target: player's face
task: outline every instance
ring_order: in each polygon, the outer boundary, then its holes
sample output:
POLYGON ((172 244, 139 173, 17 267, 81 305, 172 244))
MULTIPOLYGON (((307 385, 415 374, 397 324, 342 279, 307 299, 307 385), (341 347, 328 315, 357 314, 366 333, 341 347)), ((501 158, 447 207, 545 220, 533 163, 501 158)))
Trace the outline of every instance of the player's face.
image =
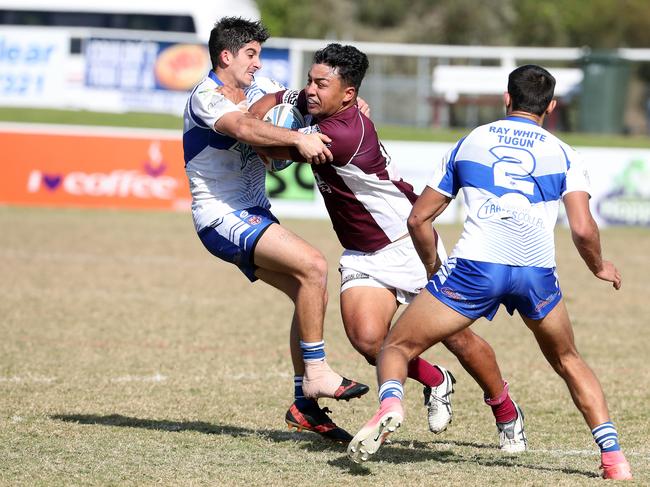
POLYGON ((253 41, 244 45, 231 59, 231 63, 229 67, 236 83, 241 88, 245 88, 251 85, 253 81, 255 72, 260 69, 262 65, 260 60, 261 46, 257 41, 253 41))
POLYGON ((307 83, 305 90, 307 101, 307 107, 310 114, 318 119, 323 119, 336 113, 346 107, 348 102, 354 97, 354 88, 346 86, 336 72, 336 69, 324 64, 313 64, 309 72, 307 83))

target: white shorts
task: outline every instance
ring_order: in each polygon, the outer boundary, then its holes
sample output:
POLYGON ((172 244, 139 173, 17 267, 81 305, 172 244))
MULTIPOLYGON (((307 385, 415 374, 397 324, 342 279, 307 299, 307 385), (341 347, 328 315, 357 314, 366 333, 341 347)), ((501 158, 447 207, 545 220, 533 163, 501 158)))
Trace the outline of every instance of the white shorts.
MULTIPOLYGON (((352 287, 373 287, 389 289, 395 292, 397 300, 403 304, 408 304, 428 282, 425 269, 414 247, 410 236, 396 241, 376 252, 368 253, 350 250, 345 250, 340 258, 339 269, 341 276, 341 293, 352 287)), ((437 252, 442 262, 446 262, 447 254, 441 239, 438 238, 437 252)))

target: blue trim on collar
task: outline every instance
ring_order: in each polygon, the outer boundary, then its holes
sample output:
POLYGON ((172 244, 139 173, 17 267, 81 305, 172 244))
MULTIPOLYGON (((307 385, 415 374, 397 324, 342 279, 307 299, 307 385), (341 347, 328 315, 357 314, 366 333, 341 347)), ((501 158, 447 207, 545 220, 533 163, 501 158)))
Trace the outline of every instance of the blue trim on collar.
POLYGON ((219 86, 223 86, 224 84, 217 76, 215 72, 211 70, 208 75, 210 79, 211 79, 216 82, 219 86))
POLYGON ((538 124, 534 121, 526 118, 514 116, 509 116, 505 118, 507 119, 505 120, 521 122, 531 124, 538 126, 538 124))

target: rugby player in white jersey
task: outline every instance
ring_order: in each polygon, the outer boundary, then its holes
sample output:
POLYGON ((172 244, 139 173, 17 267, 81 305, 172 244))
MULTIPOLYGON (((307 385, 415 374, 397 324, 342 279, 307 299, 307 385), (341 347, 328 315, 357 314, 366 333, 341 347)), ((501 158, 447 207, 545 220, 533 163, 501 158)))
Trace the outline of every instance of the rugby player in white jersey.
POLYGON ((376 452, 387 435, 399 427, 404 417, 402 397, 409 361, 446 337, 465 329, 481 317, 492 319, 501 303, 511 315, 516 310, 533 333, 545 357, 566 383, 575 404, 584 417, 601 451, 601 465, 604 477, 610 479, 631 479, 630 467, 620 449, 617 432, 611 421, 603 392, 598 380, 576 349, 571 325, 555 271, 554 229, 560 200, 564 202, 574 243, 587 266, 597 278, 611 282, 617 291, 621 285, 621 275, 612 263, 602 258, 599 231, 589 209, 589 183, 586 169, 580 157, 575 151, 541 127, 546 114, 552 113, 556 103, 553 99, 555 80, 547 70, 535 65, 524 65, 510 73, 505 96, 506 118, 477 128, 456 144, 435 168, 433 176, 413 207, 408 220, 409 230, 421 260, 426 265, 437 261, 432 223, 459 191, 463 192, 467 214, 462 235, 447 261, 405 311, 387 336, 378 360, 378 373, 380 409, 352 440, 347 452, 354 461, 363 461, 376 452))
POLYGON ((326 145, 331 140, 322 134, 305 134, 273 126, 259 120, 224 96, 222 90, 241 90, 250 86, 260 65, 261 44, 269 37, 262 23, 234 17, 226 17, 219 21, 211 31, 209 49, 213 69, 192 91, 185 108, 183 142, 185 165, 192 197, 192 215, 197 233, 207 250, 217 257, 238 266, 251 282, 259 279, 283 292, 294 302, 295 308, 290 335, 291 353, 295 376, 296 395, 305 396, 299 406, 291 405, 298 425, 339 441, 349 440, 350 435, 336 426, 315 401, 319 398, 350 399, 368 392, 367 386, 345 378, 331 370, 326 363, 323 336, 323 326, 326 303, 327 262, 319 251, 281 225, 269 210, 270 205, 265 193, 265 170, 260 159, 251 149, 249 144, 260 146, 291 146, 296 153, 313 164, 324 163, 332 157, 326 145))
MULTIPOLYGON (((435 266, 427 270, 422 264, 408 234, 406 219, 417 197, 411 185, 400 178, 396 167, 384 153, 373 123, 357 105, 357 95, 368 65, 367 56, 352 46, 331 44, 315 54, 305 89, 299 92, 294 90, 282 91, 264 97, 250 109, 252 113, 261 116, 273 105, 287 102, 295 104, 313 125, 301 130, 307 133, 323 133, 331 139, 329 146, 334 158, 331 163, 312 165, 318 188, 322 195, 336 234, 345 250, 340 261, 341 282, 341 311, 346 332, 353 346, 373 365, 399 305, 407 303, 427 284, 427 272, 432 273, 435 266)), ((508 395, 508 388, 501 377, 494 353, 489 344, 468 329, 444 341, 445 345, 451 350, 483 389, 486 400, 492 407, 500 434, 500 448, 511 453, 526 450, 526 439, 523 430, 523 415, 508 395)), ((448 371, 415 356, 408 365, 408 376, 423 384, 430 431, 437 433, 444 431, 452 418, 450 395, 453 391, 453 378, 448 371)), ((263 148, 262 153, 283 159, 290 157, 287 149, 263 148)), ((439 252, 444 255, 443 242, 437 241, 439 252)))

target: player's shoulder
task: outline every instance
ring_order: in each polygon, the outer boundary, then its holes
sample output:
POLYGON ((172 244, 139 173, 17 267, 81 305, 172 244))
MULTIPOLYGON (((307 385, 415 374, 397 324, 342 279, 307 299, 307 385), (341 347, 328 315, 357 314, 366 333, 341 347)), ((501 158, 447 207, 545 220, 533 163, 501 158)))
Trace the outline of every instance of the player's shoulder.
POLYGON ((249 105, 251 105, 264 95, 271 93, 275 93, 287 89, 281 83, 274 79, 262 76, 256 76, 252 84, 244 90, 249 105))
POLYGON ((359 111, 357 107, 350 107, 321 120, 318 123, 324 131, 332 130, 339 131, 352 135, 358 132, 361 133, 369 126, 374 128, 374 125, 370 119, 366 117, 359 111))
POLYGON ((229 100, 217 89, 220 87, 209 78, 207 77, 197 85, 196 85, 191 94, 192 103, 199 103, 205 106, 214 106, 221 103, 229 103, 235 105, 229 100))

